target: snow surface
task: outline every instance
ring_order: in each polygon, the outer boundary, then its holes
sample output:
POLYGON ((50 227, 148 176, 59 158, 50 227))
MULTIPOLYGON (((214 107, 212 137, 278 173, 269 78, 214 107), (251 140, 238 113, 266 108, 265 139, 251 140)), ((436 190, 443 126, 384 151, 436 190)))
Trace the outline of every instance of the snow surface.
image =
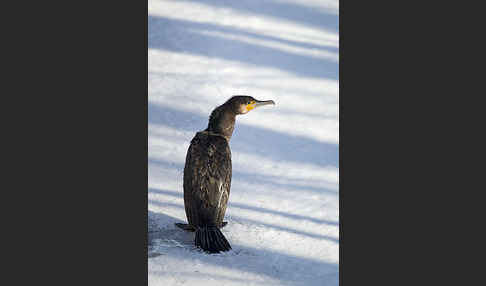
POLYGON ((149 0, 148 5, 148 73, 149 173, 148 177, 149 223, 149 285, 338 285, 339 245, 339 224, 338 107, 339 103, 338 82, 338 0, 221 0, 163 1, 149 0), (231 143, 233 167, 232 187, 225 220, 228 224, 222 231, 234 249, 226 253, 209 255, 193 247, 194 235, 176 228, 173 222, 186 222, 183 201, 183 167, 189 142, 197 131, 206 129, 209 112, 235 94, 247 94, 261 100, 274 99, 276 106, 267 106, 238 117, 231 143))

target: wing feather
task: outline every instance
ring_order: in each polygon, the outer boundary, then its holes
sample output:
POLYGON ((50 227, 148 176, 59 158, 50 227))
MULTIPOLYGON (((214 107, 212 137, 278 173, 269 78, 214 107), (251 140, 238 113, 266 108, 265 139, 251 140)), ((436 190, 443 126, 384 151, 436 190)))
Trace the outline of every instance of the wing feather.
POLYGON ((198 133, 191 142, 186 158, 186 163, 184 171, 184 197, 186 212, 188 218, 189 224, 196 226, 211 225, 220 225, 224 217, 229 196, 231 184, 231 153, 228 142, 222 137, 198 133))

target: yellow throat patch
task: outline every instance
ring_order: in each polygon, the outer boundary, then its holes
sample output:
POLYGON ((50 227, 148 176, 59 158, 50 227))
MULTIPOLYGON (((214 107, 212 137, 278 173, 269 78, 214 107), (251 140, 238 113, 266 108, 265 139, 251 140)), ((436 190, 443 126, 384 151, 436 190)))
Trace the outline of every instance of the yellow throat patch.
POLYGON ((256 103, 257 102, 253 101, 251 103, 246 106, 246 110, 249 111, 255 108, 256 103))

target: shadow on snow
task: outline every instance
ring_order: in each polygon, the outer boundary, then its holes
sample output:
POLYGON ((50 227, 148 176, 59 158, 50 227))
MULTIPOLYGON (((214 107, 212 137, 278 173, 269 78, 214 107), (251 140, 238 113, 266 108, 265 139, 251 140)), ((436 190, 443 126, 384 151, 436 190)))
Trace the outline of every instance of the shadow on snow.
MULTIPOLYGON (((233 28, 229 28, 211 24, 200 23, 184 20, 179 20, 156 16, 148 15, 148 49, 155 49, 164 50, 181 53, 188 53, 213 58, 219 58, 231 61, 236 61, 246 64, 275 68, 293 73, 297 75, 316 78, 326 78, 338 80, 338 63, 336 62, 310 56, 296 54, 256 44, 252 44, 234 39, 226 39, 218 36, 203 34, 203 32, 222 32, 233 35, 242 35, 276 42, 275 37, 258 35, 233 28), (177 41, 167 41, 167 38, 178 39, 177 41)), ((294 46, 306 47, 313 46, 310 44, 304 44, 280 39, 277 42, 291 44, 294 46)), ((330 49, 329 51, 333 50, 337 55, 337 49, 330 49)), ((320 50, 326 50, 322 46, 320 50)))
POLYGON ((313 7, 308 7, 292 3, 278 2, 274 0, 250 0, 238 1, 216 0, 190 0, 187 2, 198 2, 207 5, 230 8, 238 10, 242 12, 260 16, 266 16, 285 20, 306 25, 329 30, 337 33, 339 29, 339 12, 337 8, 333 9, 331 8, 317 9, 313 7))
MULTIPOLYGON (((176 218, 163 214, 159 214, 149 211, 149 216, 168 223, 167 227, 157 232, 149 233, 149 259, 160 255, 169 256, 182 261, 186 260, 191 262, 195 259, 204 260, 204 264, 209 264, 225 268, 233 269, 237 269, 241 271, 269 277, 282 282, 302 282, 302 278, 304 278, 314 285, 323 285, 324 282, 330 282, 337 285, 339 278, 338 265, 334 263, 330 263, 317 260, 283 253, 265 249, 251 247, 243 245, 232 244, 232 250, 225 253, 209 255, 195 248, 193 244, 194 234, 190 232, 186 232, 175 227, 173 222, 183 222, 176 218)), ((163 275, 165 272, 154 272, 155 275, 163 275)), ((202 272, 202 276, 208 275, 202 272)))
MULTIPOLYGON (((300 215, 294 214, 273 210, 268 209, 260 207, 256 207, 244 204, 232 202, 231 203, 231 199, 228 203, 228 206, 232 208, 236 208, 254 211, 264 213, 274 214, 280 216, 296 220, 304 220, 309 221, 314 223, 330 225, 334 226, 338 226, 340 224, 337 222, 314 218, 307 216, 300 215)), ((177 192, 166 190, 151 188, 149 188, 149 193, 151 193, 167 195, 178 198, 183 199, 183 192, 177 192)))
MULTIPOLYGON (((277 131, 243 124, 239 124, 237 120, 230 144, 232 152, 242 152, 272 159, 277 163, 280 161, 303 163, 310 163, 325 167, 330 165, 338 169, 339 159, 339 145, 332 143, 327 143, 296 135, 290 135, 277 131), (271 138, 271 144, 262 138, 271 138)), ((209 116, 205 117, 199 115, 191 112, 179 110, 166 106, 155 105, 149 102, 148 107, 148 124, 164 125, 176 129, 194 132, 194 133, 206 129, 209 116)))

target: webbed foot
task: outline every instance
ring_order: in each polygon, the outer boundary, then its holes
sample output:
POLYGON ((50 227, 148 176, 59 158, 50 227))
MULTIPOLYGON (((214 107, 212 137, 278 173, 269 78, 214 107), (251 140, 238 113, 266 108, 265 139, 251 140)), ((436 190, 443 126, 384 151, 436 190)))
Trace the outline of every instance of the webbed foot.
POLYGON ((176 226, 186 231, 194 232, 195 230, 195 228, 191 225, 183 223, 175 223, 175 227, 176 226))

